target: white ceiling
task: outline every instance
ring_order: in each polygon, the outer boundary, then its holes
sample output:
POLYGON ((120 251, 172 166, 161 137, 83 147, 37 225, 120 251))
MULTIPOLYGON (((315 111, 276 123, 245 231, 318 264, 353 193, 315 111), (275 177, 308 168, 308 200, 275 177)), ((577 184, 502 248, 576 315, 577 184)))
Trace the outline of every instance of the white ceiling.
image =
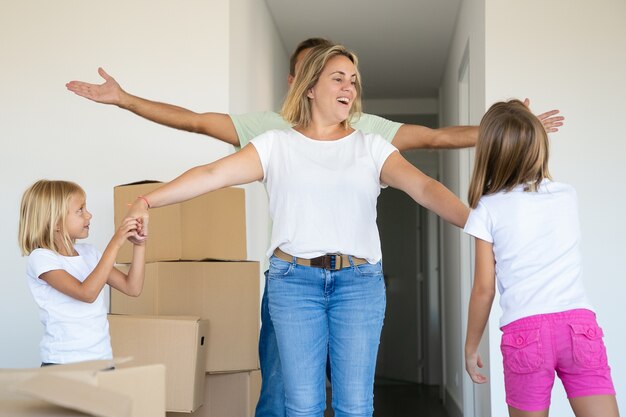
POLYGON ((280 35, 288 51, 292 51, 300 41, 310 37, 323 37, 346 46, 358 55, 364 87, 364 97, 370 99, 387 99, 436 97, 441 80, 461 0, 265 0, 273 16, 280 35))

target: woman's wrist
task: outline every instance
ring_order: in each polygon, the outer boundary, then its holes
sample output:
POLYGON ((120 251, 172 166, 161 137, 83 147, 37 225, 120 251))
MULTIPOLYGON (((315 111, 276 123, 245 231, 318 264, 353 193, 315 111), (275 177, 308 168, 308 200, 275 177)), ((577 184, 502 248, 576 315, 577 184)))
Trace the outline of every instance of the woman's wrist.
POLYGON ((138 195, 137 200, 142 201, 146 210, 151 208, 151 205, 147 198, 144 196, 139 196, 138 195))

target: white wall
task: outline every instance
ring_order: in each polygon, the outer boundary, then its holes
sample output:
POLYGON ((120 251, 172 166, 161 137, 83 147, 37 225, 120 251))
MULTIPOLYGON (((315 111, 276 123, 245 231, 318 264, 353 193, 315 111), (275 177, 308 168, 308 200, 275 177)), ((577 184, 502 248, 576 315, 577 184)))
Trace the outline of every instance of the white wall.
POLYGON ((265 2, 256 0, 230 0, 230 75, 231 79, 230 90, 230 113, 237 114, 255 111, 279 110, 287 90, 288 62, 290 51, 286 51, 270 13, 265 2))
MULTIPOLYGON (((464 124, 478 124, 484 110, 484 35, 484 0, 464 0, 461 5, 440 91, 440 108, 441 126, 464 124), (468 64, 469 113, 460 115, 461 95, 459 84, 460 70, 464 62, 468 64)), ((465 335, 467 298, 462 293, 469 285, 469 239, 457 228, 444 223, 442 230, 442 284, 444 331, 443 339, 444 353, 444 382, 446 393, 446 407, 451 415, 458 411, 464 412, 467 417, 474 415, 468 411, 472 404, 463 397, 471 394, 471 384, 465 372, 464 361, 464 339, 465 335)), ((471 155, 469 150, 442 151, 442 182, 465 202, 467 190, 465 184, 469 175, 468 161, 471 155)), ((479 411, 475 416, 484 416, 479 411)))
MULTIPOLYGON (((256 0, 230 0, 230 103, 229 113, 238 114, 258 111, 279 110, 287 90, 288 62, 289 56, 279 36, 273 20, 265 2, 256 0)), ((270 238, 270 224, 267 193, 262 183, 254 183, 246 186, 246 212, 248 247, 248 258, 261 261, 260 274, 267 269, 267 258, 265 254, 270 238)), ((264 280, 261 280, 261 291, 264 286, 264 280)))
MULTIPOLYGON (((263 88, 246 91, 230 87, 236 83, 250 84, 248 77, 261 67, 263 75, 273 74, 274 67, 282 71, 287 65, 284 49, 276 39, 273 23, 267 15, 260 14, 256 26, 238 26, 239 38, 232 35, 233 22, 259 7, 252 1, 238 1, 236 8, 227 0, 173 2, 161 0, 113 1, 102 4, 72 0, 50 2, 8 0, 0 3, 0 54, 3 59, 0 102, 0 173, 4 194, 0 212, 0 257, 4 267, 0 297, 0 367, 26 367, 39 365, 38 343, 42 334, 36 308, 28 290, 25 277, 25 259, 21 257, 16 243, 19 201, 25 188, 37 179, 43 178, 75 180, 85 188, 93 218, 89 242, 103 249, 113 233, 112 190, 114 185, 147 178, 168 181, 191 166, 211 161, 232 151, 232 147, 203 137, 158 126, 119 109, 90 102, 66 91, 64 84, 71 79, 101 82, 95 70, 101 65, 130 92, 148 98, 182 105, 196 111, 228 112, 234 107, 273 105, 281 100, 284 89, 269 75, 263 88), (232 53, 240 47, 254 49, 249 44, 239 45, 254 36, 256 50, 268 53, 255 56, 254 69, 247 65, 245 73, 233 71, 232 53)), ((255 259, 262 251, 257 245, 249 249, 249 259, 255 259)), ((267 225, 255 225, 265 233, 267 225)))
MULTIPOLYGON (((440 96, 443 124, 455 124, 458 105, 458 70, 465 45, 469 40, 471 121, 476 124, 485 110, 495 101, 515 97, 531 97, 531 108, 538 112, 558 107, 568 120, 558 134, 552 135, 551 171, 555 179, 573 184, 578 190, 582 224, 585 277, 588 292, 596 307, 600 323, 605 330, 613 376, 622 412, 626 406, 621 396, 626 388, 626 359, 621 353, 626 347, 626 337, 621 329, 622 296, 626 288, 621 260, 626 250, 626 224, 620 211, 626 199, 621 191, 626 169, 623 159, 626 152, 625 135, 620 123, 626 116, 623 98, 626 94, 626 51, 623 46, 626 30, 621 23, 626 17, 626 4, 621 0, 602 0, 593 4, 560 0, 550 1, 504 2, 497 0, 465 0, 462 6, 440 96), (481 38, 481 27, 485 28, 481 38)), ((488 334, 481 349, 484 356, 490 353, 487 370, 491 379, 490 386, 475 386, 474 406, 466 415, 502 417, 507 415, 503 386, 498 323, 500 310, 497 305, 491 315, 488 334)), ((465 323, 458 323, 459 312, 453 307, 459 304, 456 272, 463 267, 444 259, 445 278, 450 286, 445 292, 446 304, 455 304, 446 308, 447 392, 457 400, 469 395, 458 388, 452 379, 462 364, 456 362, 458 348, 462 353, 465 323)), ((444 156, 445 180, 455 191, 461 182, 458 167, 463 158, 463 152, 449 152, 444 156)), ((557 382, 554 390, 551 415, 573 416, 561 385, 557 382)), ((454 255, 463 244, 457 242, 455 233, 447 232, 444 255, 454 255)))
MULTIPOLYGON (((626 3, 622 0, 602 0, 592 3, 565 0, 513 2, 486 0, 486 104, 512 97, 530 97, 532 108, 541 111, 558 107, 568 120, 558 134, 551 135, 551 171, 554 179, 573 184, 578 191, 583 239, 582 243, 586 288, 597 310, 598 319, 605 332, 612 372, 622 412, 626 409, 624 394, 626 390, 626 335, 623 330, 624 303, 623 298, 626 288, 623 260, 626 249, 626 226, 622 208, 626 203, 623 181, 626 176, 626 135, 623 128, 626 112, 623 99, 626 95, 626 49, 623 44, 626 39, 626 3)), ((490 340, 491 345, 493 416, 506 416, 499 349, 499 332, 493 330, 490 340)), ((573 416, 561 385, 556 382, 551 415, 573 416)), ((497 330, 497 315, 492 315, 490 327, 497 330)))

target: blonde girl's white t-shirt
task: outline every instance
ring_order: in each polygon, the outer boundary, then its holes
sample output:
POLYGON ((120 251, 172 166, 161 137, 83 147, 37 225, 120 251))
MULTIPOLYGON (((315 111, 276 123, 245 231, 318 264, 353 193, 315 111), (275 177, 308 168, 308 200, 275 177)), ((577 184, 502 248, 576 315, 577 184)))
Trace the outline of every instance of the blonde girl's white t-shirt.
POLYGON ((503 314, 500 320, 501 327, 518 319, 539 314, 546 314, 581 308, 593 310, 584 290, 582 278, 582 262, 580 248, 580 233, 577 196, 573 186, 544 179, 537 192, 525 192, 521 185, 509 192, 502 192, 481 197, 477 207, 471 211, 464 230, 470 235, 493 244, 496 266, 496 277, 503 314))
POLYGON ((383 165, 389 155, 397 149, 378 135, 366 134, 358 130, 338 140, 322 141, 311 139, 292 129, 268 131, 250 141, 259 154, 269 198, 269 210, 273 221, 271 242, 267 255, 271 256, 276 247, 296 257, 311 258, 328 253, 342 253, 366 259, 370 263, 377 263, 381 258, 380 241, 376 221, 376 201, 382 187, 380 176, 383 165))
POLYGON ((55 270, 64 270, 81 282, 91 273, 99 261, 102 254, 90 244, 77 244, 74 246, 79 256, 64 256, 47 249, 36 249, 28 256, 27 269, 27 280, 32 294, 39 308, 39 316, 44 328, 44 333, 40 346, 41 358, 42 362, 62 364, 90 360, 111 359, 112 355, 106 307, 103 290, 93 303, 82 302, 60 292, 38 277, 43 273, 55 270))

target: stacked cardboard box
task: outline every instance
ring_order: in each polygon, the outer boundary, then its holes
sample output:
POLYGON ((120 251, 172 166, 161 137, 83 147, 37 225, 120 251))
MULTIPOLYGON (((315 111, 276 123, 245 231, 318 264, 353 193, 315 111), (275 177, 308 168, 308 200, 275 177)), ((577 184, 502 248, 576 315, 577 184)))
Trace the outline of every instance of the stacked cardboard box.
MULTIPOLYGON (((203 260, 207 259, 237 261, 246 259, 245 195, 243 189, 232 187, 211 192, 180 204, 175 204, 150 211, 149 232, 149 243, 146 250, 146 262, 177 260, 203 260)), ((146 194, 162 185, 160 182, 144 181, 136 183, 114 187, 114 212, 115 224, 119 225, 128 210, 127 204, 133 202, 138 196, 146 194)), ((121 264, 130 262, 132 258, 132 244, 128 241, 119 251, 116 261, 121 264)))
POLYGON ((168 412, 166 417, 224 417, 228 416, 245 417, 254 417, 256 405, 259 397, 261 384, 261 376, 259 370, 232 373, 228 373, 206 374, 205 389, 204 395, 205 403, 194 412, 190 414, 186 413, 168 412))
MULTIPOLYGON (((229 188, 210 193, 183 203, 151 210, 150 215, 145 284, 141 295, 134 299, 112 289, 110 324, 114 355, 132 356, 144 363, 166 363, 166 408, 173 415, 224 417, 249 416, 260 390, 257 353, 259 322, 259 262, 246 261, 245 199, 243 189, 229 188)), ((127 210, 127 203, 161 185, 152 181, 115 187, 115 218, 118 225, 127 210)), ((119 253, 117 263, 130 263, 131 246, 119 253)), ((117 265, 124 271, 125 265, 117 265)))
POLYGON ((192 410, 201 406, 203 402, 203 391, 209 320, 201 320, 197 317, 173 316, 109 315, 110 330, 113 348, 116 356, 124 357, 133 356, 136 364, 164 363, 167 367, 166 379, 167 383, 166 402, 168 410, 192 410))

